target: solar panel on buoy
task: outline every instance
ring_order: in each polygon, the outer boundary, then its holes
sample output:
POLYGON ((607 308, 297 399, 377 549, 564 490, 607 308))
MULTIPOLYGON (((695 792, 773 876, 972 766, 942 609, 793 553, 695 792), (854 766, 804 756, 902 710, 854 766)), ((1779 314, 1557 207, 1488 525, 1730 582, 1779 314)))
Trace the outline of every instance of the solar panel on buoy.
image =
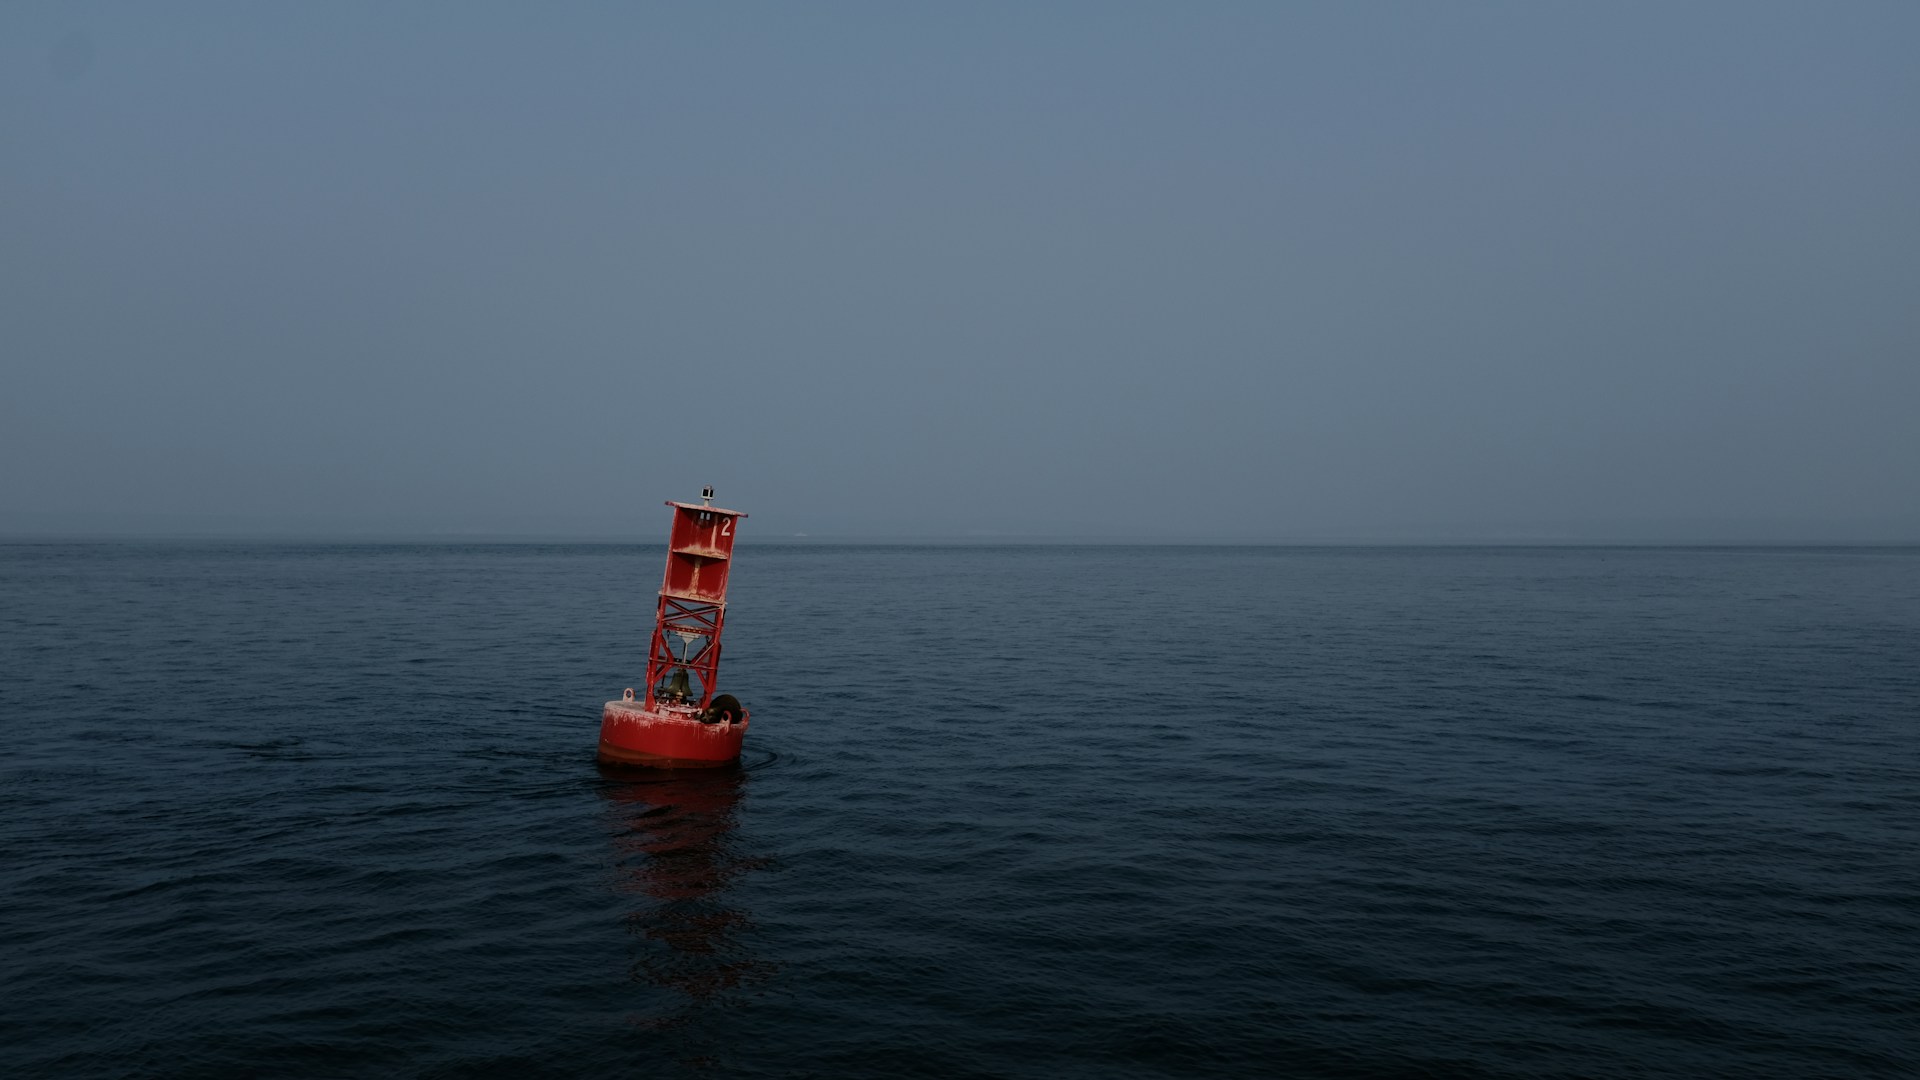
POLYGON ((711 506, 712 488, 706 488, 700 504, 667 501, 673 512, 666 564, 649 651, 644 689, 627 688, 621 699, 605 703, 597 757, 608 763, 668 768, 715 767, 737 761, 748 725, 748 713, 729 695, 716 694, 721 637, 726 611, 726 593, 737 524, 747 514, 711 506))

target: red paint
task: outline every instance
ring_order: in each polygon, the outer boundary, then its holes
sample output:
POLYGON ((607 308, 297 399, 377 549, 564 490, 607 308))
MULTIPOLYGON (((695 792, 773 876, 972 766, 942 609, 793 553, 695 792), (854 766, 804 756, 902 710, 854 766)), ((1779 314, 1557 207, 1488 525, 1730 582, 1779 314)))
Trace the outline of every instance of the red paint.
POLYGON ((637 701, 608 701, 604 707, 598 755, 602 761, 622 764, 661 767, 715 767, 729 764, 738 758, 749 722, 706 724, 695 718, 698 709, 692 705, 659 704, 651 705, 637 701))
POLYGON ((714 767, 737 760, 749 721, 743 713, 737 722, 702 723, 697 717, 715 695, 728 581, 737 523, 748 515, 705 505, 667 502, 674 510, 666 569, 657 602, 656 622, 650 642, 645 690, 638 696, 629 688, 623 700, 607 702, 603 710, 598 756, 605 762, 660 767, 714 767), (692 694, 682 700, 668 697, 669 679, 682 670, 692 694))

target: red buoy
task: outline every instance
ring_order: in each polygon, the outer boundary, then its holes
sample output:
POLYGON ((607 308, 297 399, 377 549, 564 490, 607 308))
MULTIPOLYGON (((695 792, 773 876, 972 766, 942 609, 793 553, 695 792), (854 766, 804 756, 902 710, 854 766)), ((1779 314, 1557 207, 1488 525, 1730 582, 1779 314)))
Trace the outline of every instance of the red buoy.
POLYGON ((674 509, 667 561, 649 653, 644 694, 628 687, 622 699, 605 703, 597 757, 608 763, 670 768, 716 767, 738 759, 748 724, 748 714, 731 695, 715 695, 727 584, 737 521, 748 515, 709 505, 713 492, 707 487, 702 504, 667 502, 674 509))

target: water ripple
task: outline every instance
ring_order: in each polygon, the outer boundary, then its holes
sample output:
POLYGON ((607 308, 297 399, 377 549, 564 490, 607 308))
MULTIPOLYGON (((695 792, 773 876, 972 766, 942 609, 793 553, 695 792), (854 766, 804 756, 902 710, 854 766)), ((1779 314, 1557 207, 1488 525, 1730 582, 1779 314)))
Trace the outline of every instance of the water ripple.
POLYGON ((1920 1022, 1920 742, 1913 724, 1920 637, 1920 552, 1849 550, 742 547, 725 676, 756 717, 743 762, 711 773, 622 773, 591 762, 599 703, 633 681, 651 608, 652 546, 0 545, 0 845, 0 981, 0 1069, 12 1075, 590 1073, 752 1076, 1910 1076, 1920 1022))

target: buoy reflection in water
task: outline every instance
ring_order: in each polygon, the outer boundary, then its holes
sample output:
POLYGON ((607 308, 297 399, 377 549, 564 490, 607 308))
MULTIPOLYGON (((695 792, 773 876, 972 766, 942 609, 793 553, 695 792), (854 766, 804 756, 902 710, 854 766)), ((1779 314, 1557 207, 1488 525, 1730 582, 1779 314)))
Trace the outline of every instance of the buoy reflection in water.
MULTIPOLYGON (((709 1004, 766 978, 773 966, 753 956, 746 941, 753 926, 748 913, 727 902, 728 888, 737 877, 765 863, 739 854, 733 842, 736 808, 747 784, 747 773, 738 767, 667 772, 626 769, 602 763, 599 771, 610 781, 601 792, 615 810, 614 839, 621 874, 616 888, 635 897, 640 905, 625 917, 630 931, 640 940, 640 949, 631 969, 633 979, 683 993, 691 1003, 709 1004)), ((661 1026, 677 1022, 673 1019, 641 1019, 644 1026, 661 1026)))

